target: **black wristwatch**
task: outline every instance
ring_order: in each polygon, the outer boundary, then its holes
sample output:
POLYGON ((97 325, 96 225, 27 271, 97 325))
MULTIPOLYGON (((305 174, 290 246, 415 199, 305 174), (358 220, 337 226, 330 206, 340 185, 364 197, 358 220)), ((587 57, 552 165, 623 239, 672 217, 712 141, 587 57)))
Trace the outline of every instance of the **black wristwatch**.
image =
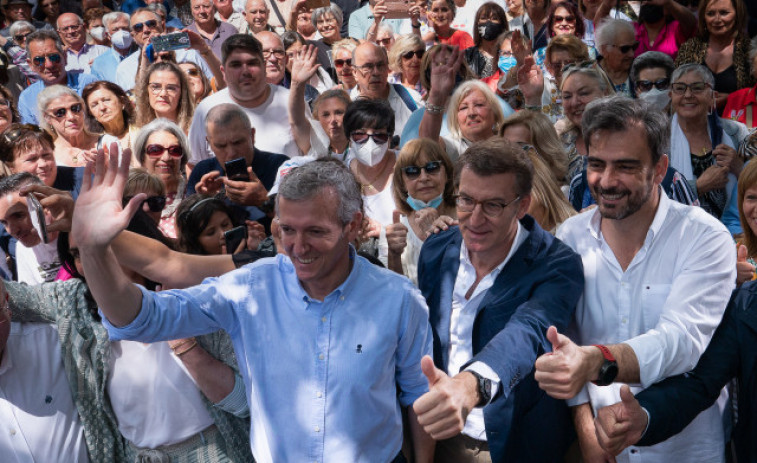
POLYGON ((597 380, 592 381, 595 385, 602 386, 606 386, 613 383, 619 371, 616 359, 613 356, 608 348, 603 345, 593 345, 601 351, 604 358, 604 361, 600 368, 597 380))
POLYGON ((472 374, 477 379, 478 385, 478 391, 480 400, 475 407, 482 407, 490 402, 492 397, 491 391, 492 389, 491 380, 482 376, 476 372, 472 370, 465 370, 472 374))

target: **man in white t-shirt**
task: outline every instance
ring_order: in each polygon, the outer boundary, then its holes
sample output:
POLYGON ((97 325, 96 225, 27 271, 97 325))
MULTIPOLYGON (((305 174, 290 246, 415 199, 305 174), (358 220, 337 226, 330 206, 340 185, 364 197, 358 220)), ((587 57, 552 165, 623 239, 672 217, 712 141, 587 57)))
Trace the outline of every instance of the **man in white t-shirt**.
POLYGON ((230 37, 224 42, 222 50, 222 71, 227 84, 226 88, 204 99, 196 108, 189 134, 191 153, 189 163, 190 169, 200 161, 214 156, 207 142, 205 124, 205 119, 209 110, 218 104, 233 103, 241 106, 249 118, 258 135, 255 147, 263 151, 284 154, 291 157, 300 154, 291 132, 288 111, 288 100, 289 90, 266 82, 265 60, 263 56, 261 43, 255 38, 249 35, 238 34, 230 37))

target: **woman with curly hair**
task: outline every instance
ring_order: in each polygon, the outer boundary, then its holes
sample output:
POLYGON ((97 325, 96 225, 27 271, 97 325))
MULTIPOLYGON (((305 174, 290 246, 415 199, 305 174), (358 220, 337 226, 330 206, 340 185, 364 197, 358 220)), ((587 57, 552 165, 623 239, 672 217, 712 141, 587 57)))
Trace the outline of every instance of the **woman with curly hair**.
POLYGON ((165 118, 177 124, 187 134, 193 115, 195 106, 185 74, 177 65, 169 62, 158 62, 150 66, 136 88, 136 125, 140 128, 157 118, 165 118))

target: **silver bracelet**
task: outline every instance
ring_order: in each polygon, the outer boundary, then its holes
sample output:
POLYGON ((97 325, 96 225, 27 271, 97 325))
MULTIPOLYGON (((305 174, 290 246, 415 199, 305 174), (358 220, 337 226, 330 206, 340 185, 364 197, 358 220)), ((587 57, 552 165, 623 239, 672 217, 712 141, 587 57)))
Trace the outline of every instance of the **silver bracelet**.
POLYGON ((445 111, 446 107, 443 105, 439 105, 439 106, 431 104, 432 103, 427 102, 425 106, 426 110, 431 114, 443 114, 445 111))

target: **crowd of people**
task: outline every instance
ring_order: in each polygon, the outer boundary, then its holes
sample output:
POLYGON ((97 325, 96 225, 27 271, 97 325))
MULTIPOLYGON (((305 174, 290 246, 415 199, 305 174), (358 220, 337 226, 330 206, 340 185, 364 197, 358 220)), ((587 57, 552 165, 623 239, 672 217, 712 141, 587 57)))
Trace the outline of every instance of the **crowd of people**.
POLYGON ((757 1, 734 0, 179 0, 4 0, 0 8, 0 413, 0 459, 4 462, 427 462, 460 463, 757 462, 754 367, 757 356, 757 195, 757 25, 757 1))

